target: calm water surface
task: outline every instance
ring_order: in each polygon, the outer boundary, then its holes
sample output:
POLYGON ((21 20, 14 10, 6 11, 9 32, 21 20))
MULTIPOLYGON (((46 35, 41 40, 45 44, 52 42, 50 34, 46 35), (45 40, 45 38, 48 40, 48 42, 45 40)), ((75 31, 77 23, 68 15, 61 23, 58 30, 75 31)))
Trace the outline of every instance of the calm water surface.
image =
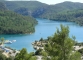
POLYGON ((60 24, 67 25, 69 26, 70 30, 70 36, 74 35, 75 37, 76 35, 76 40, 80 42, 82 42, 83 40, 83 27, 81 27, 78 25, 74 23, 70 22, 64 22, 56 21, 52 21, 44 19, 37 19, 38 21, 38 25, 36 25, 35 29, 35 33, 31 34, 15 35, 0 35, 0 37, 3 37, 8 40, 15 40, 17 41, 11 44, 9 44, 5 45, 13 48, 19 50, 23 48, 27 48, 28 52, 30 52, 34 51, 33 46, 30 44, 36 40, 39 40, 41 37, 46 39, 48 36, 52 36, 56 30, 56 27, 60 28, 60 24))

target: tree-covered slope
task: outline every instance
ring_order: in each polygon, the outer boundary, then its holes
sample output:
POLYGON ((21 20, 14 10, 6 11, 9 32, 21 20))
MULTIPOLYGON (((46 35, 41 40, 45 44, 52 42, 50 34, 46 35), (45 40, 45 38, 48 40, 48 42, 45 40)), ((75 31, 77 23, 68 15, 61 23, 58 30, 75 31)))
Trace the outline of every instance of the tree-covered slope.
POLYGON ((70 21, 78 23, 79 25, 83 25, 83 18, 82 20, 83 16, 83 9, 79 9, 77 10, 67 11, 61 12, 54 14, 53 14, 49 16, 44 16, 44 15, 40 17, 47 18, 45 19, 49 18, 50 20, 63 21, 70 21))
POLYGON ((3 3, 5 3, 6 4, 6 6, 9 10, 11 10, 17 13, 22 14, 22 15, 33 15, 34 17, 35 15, 39 16, 41 14, 46 11, 44 10, 44 8, 47 8, 48 5, 37 1, 4 1, 3 3), (44 11, 42 12, 42 8, 44 11), (39 11, 40 13, 38 13, 39 11), (37 11, 37 12, 36 11, 37 11), (36 12, 36 13, 35 13, 36 12))
POLYGON ((0 34, 18 34, 31 33, 35 31, 35 28, 34 28, 37 23, 37 21, 33 18, 29 16, 24 16, 11 11, 10 11, 7 9, 5 4, 1 2, 0 3, 0 34))
POLYGON ((32 14, 32 16, 35 12, 35 15, 40 12, 41 13, 46 15, 49 14, 49 15, 55 13, 66 10, 71 10, 78 9, 82 9, 83 8, 83 4, 78 2, 72 2, 68 1, 60 3, 53 5, 47 5, 47 4, 36 1, 4 1, 4 2, 9 10, 12 10, 17 12, 17 11, 21 9, 22 11, 22 8, 26 8, 28 12, 32 14), (38 11, 39 11, 39 12, 38 13, 38 11), (42 11, 43 11, 43 12, 42 13, 42 11))
POLYGON ((27 33, 31 33, 35 31, 35 28, 34 27, 37 22, 36 20, 35 22, 35 19, 31 17, 27 16, 23 16, 19 14, 9 11, 0 11, 0 34, 20 34, 27 33))
POLYGON ((47 4, 36 1, 4 1, 4 2, 9 10, 12 10, 18 13, 25 15, 33 15, 31 16, 36 17, 43 16, 44 14, 44 18, 46 16, 52 16, 57 13, 60 12, 67 10, 81 9, 83 8, 83 4, 78 2, 70 2, 68 1, 60 3, 53 5, 47 5, 47 4))
POLYGON ((39 7, 44 7, 48 5, 37 1, 4 1, 4 2, 8 8, 8 9, 13 10, 17 9, 22 7, 27 8, 31 11, 32 11, 38 8, 39 7))
POLYGON ((45 16, 43 17, 52 16, 52 18, 55 14, 63 11, 67 11, 79 9, 83 9, 83 3, 75 2, 70 2, 66 1, 66 2, 59 3, 54 5, 49 5, 49 7, 46 12, 41 15, 42 17, 45 16))
POLYGON ((79 24, 82 25, 83 25, 82 20, 82 16, 81 18, 82 13, 83 13, 81 9, 82 9, 83 9, 83 3, 75 2, 70 2, 68 1, 60 3, 53 5, 49 5, 36 1, 5 1, 4 3, 6 4, 7 8, 16 12, 17 13, 24 15, 28 15, 38 18, 43 18, 55 20, 61 20, 70 21, 74 21, 79 24), (75 16, 79 15, 79 18, 75 16), (80 11, 81 10, 81 13, 80 11))

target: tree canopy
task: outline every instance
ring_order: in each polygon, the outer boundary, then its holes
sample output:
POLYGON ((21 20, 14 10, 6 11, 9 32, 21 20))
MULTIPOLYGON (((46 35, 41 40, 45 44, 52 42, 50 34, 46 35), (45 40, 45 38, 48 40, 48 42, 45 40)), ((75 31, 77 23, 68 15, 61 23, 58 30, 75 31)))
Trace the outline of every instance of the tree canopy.
POLYGON ((83 22, 82 17, 83 19, 82 15, 83 17, 83 4, 82 3, 74 2, 67 1, 53 5, 49 5, 36 1, 26 1, 28 2, 24 1, 4 1, 3 3, 5 4, 8 9, 20 14, 24 15, 28 15, 38 18, 43 18, 52 20, 63 21, 71 21, 75 22, 80 25, 83 26, 83 22))
POLYGON ((57 30, 53 36, 49 39, 47 44, 45 46, 45 52, 47 52, 47 56, 45 57, 46 59, 44 60, 72 60, 70 59, 75 60, 81 60, 81 54, 80 53, 75 51, 74 53, 73 51, 73 47, 75 44, 75 43, 74 39, 69 37, 69 30, 68 26, 65 26, 61 25, 60 31, 58 28, 57 30))
POLYGON ((20 34, 31 33, 35 31, 35 28, 34 28, 37 23, 37 21, 33 18, 29 16, 25 16, 15 13, 11 11, 3 10, 4 11, 0 11, 0 34, 20 34))

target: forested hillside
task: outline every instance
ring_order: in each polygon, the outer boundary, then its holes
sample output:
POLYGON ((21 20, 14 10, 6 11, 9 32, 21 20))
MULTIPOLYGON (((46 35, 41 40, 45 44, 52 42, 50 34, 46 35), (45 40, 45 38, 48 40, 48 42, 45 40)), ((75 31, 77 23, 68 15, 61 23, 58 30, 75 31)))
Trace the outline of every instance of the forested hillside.
POLYGON ((39 7, 44 7, 48 5, 37 1, 4 1, 5 5, 6 3, 7 8, 14 11, 14 10, 22 7, 27 8, 29 8, 27 9, 32 11, 38 8, 39 7))
POLYGON ((33 18, 29 16, 24 16, 11 11, 5 9, 5 5, 2 3, 0 3, 0 34, 18 34, 31 33, 35 31, 35 28, 34 28, 37 23, 37 21, 33 18))
POLYGON ((36 1, 4 1, 4 2, 6 5, 8 9, 20 14, 24 15, 28 15, 32 16, 36 18, 42 18, 54 20, 58 20, 71 21, 78 23, 79 25, 83 25, 82 16, 83 10, 82 12, 83 8, 83 3, 76 2, 72 2, 68 1, 60 3, 53 5, 49 5, 36 1))
POLYGON ((71 10, 78 9, 82 9, 83 8, 83 4, 82 3, 74 2, 70 2, 68 1, 60 3, 53 5, 47 5, 47 4, 36 1, 4 1, 4 2, 9 10, 11 10, 24 15, 31 15, 34 17, 38 17, 42 15, 47 16, 48 15, 50 15, 48 16, 53 15, 59 12, 71 10), (26 13, 27 14, 25 14, 25 13, 26 13))
POLYGON ((9 11, 0 11, 0 34, 20 34, 27 33, 31 33, 35 31, 35 27, 34 29, 35 24, 37 24, 37 23, 34 18, 27 16, 23 16, 13 12, 9 11))
MULTIPOLYGON (((41 15, 43 16, 44 14, 44 17, 51 16, 54 16, 55 14, 60 12, 73 10, 79 9, 83 9, 83 4, 81 3, 69 2, 67 1, 65 2, 53 5, 50 5, 46 12, 41 15)), ((49 18, 50 18, 51 17, 49 17, 49 18)))
POLYGON ((49 5, 36 1, 4 1, 4 2, 6 5, 8 9, 20 14, 25 15, 31 15, 35 17, 36 17, 44 13, 48 6, 49 5))
POLYGON ((83 16, 83 9, 79 9, 79 10, 65 11, 61 12, 50 15, 43 15, 39 17, 41 18, 50 19, 50 20, 63 21, 72 21, 78 23, 79 25, 83 25, 83 18, 82 20, 83 16))

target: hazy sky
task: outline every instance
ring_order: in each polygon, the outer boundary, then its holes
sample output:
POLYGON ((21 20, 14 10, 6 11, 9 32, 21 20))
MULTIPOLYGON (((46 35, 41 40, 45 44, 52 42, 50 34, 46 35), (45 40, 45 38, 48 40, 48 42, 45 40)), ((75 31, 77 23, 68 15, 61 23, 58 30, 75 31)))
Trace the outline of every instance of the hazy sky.
MULTIPOLYGON (((54 4, 66 1, 78 2, 79 2, 83 3, 83 0, 36 0, 38 1, 49 4, 54 4)), ((29 0, 7 0, 10 1, 31 1, 29 0)), ((35 0, 31 0, 33 1, 35 0)))

